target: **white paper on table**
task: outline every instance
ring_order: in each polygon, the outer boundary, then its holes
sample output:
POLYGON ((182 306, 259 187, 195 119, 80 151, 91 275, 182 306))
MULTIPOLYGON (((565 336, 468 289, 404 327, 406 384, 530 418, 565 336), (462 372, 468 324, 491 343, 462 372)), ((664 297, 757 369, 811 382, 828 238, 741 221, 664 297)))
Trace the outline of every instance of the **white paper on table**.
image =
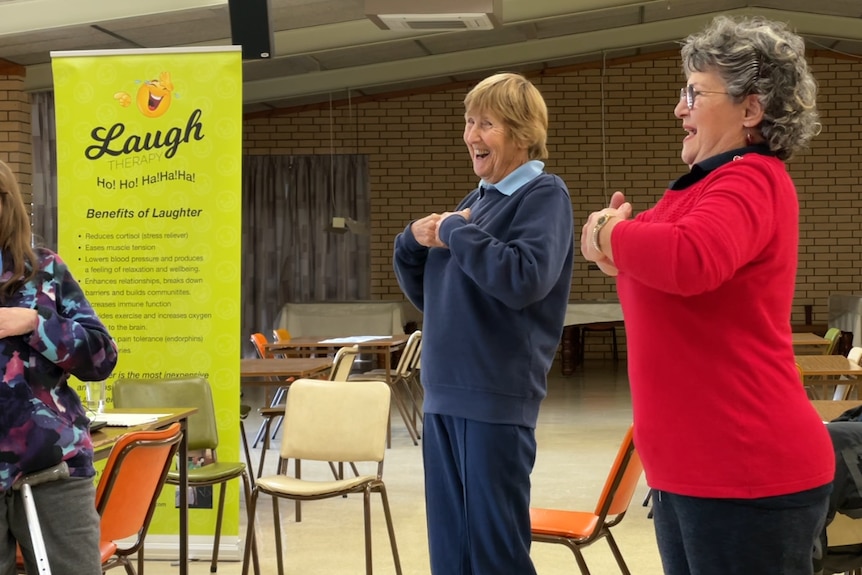
POLYGON ((130 427, 154 422, 168 414, 131 413, 101 413, 95 415, 92 420, 98 422, 104 421, 107 426, 116 427, 130 427))
POLYGON ((331 339, 320 340, 319 343, 328 344, 350 344, 361 343, 381 339, 386 339, 392 336, 349 336, 351 337, 329 338, 331 339))

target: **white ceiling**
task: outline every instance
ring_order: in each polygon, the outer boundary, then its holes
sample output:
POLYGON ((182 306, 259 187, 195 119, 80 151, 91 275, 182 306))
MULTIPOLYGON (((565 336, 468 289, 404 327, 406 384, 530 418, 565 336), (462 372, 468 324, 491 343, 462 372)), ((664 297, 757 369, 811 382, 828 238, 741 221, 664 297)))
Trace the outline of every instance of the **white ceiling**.
MULTIPOLYGON (((380 30, 365 16, 363 0, 269 0, 274 37, 273 59, 244 61, 244 111, 255 112, 340 99, 470 80, 498 70, 528 71, 672 49, 688 34, 700 28, 718 13, 757 14, 785 21, 807 38, 809 49, 832 50, 862 58, 862 0, 666 0, 644 1, 618 0, 502 0, 503 27, 486 31, 428 32, 380 30)), ((31 91, 51 87, 50 51, 143 48, 231 44, 228 0, 0 0, 0 58, 27 67, 26 88, 31 91)), ((411 0, 428 4, 435 0, 411 0)))

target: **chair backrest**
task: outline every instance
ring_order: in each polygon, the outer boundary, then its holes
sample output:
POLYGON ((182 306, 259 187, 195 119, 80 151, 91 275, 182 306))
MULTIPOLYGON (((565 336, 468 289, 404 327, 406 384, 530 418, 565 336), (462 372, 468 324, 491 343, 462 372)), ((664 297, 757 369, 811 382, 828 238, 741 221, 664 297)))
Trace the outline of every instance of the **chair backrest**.
POLYGON ((422 348, 421 339, 420 339, 412 362, 411 369, 414 372, 421 369, 421 354, 422 348))
POLYGON ((150 522, 161 490, 182 436, 180 425, 175 423, 162 430, 130 432, 120 437, 111 451, 96 490, 96 508, 101 517, 101 532, 103 540, 116 541, 136 536, 138 540, 126 551, 135 552, 142 541, 150 522))
MULTIPOLYGON (((854 385, 853 383, 839 383, 836 384, 832 399, 836 401, 847 400, 852 392, 854 385)), ((862 347, 857 346, 850 349, 847 354, 847 358, 850 362, 858 365, 862 365, 862 347)), ((842 377, 842 380, 846 380, 846 377, 842 377)))
POLYGON ((188 441, 188 450, 216 449, 218 445, 218 430, 211 388, 207 380, 199 377, 183 379, 117 379, 114 383, 113 395, 115 408, 138 408, 195 407, 198 411, 189 417, 187 433, 188 441))
POLYGON ((289 331, 285 328, 277 328, 273 330, 273 334, 274 342, 279 343, 285 343, 290 341, 291 335, 289 331))
POLYGON ((407 377, 416 363, 421 342, 421 337, 422 333, 419 329, 410 334, 398 362, 395 371, 396 374, 402 377, 407 377))
POLYGON ((266 336, 261 332, 251 333, 250 340, 254 346, 259 358, 263 359, 275 357, 268 351, 266 347, 269 342, 267 341, 266 336))
POLYGON ((309 379, 298 379, 291 386, 285 412, 281 451, 281 457, 285 459, 350 462, 371 461, 382 463, 386 449, 386 437, 390 414, 391 390, 386 383, 379 381, 332 381, 309 379))
POLYGON ((329 381, 347 381, 353 366, 354 361, 359 354, 359 350, 358 346, 354 345, 355 346, 343 347, 336 352, 330 372, 329 381))
POLYGON ((827 355, 831 355, 835 354, 841 337, 841 330, 837 328, 829 328, 823 338, 829 341, 829 342, 825 349, 824 354, 827 355))
POLYGON ((595 513, 599 518, 599 525, 608 517, 618 516, 617 522, 627 510, 643 471, 643 467, 634 445, 633 436, 633 426, 630 426, 621 444, 596 506, 595 513))

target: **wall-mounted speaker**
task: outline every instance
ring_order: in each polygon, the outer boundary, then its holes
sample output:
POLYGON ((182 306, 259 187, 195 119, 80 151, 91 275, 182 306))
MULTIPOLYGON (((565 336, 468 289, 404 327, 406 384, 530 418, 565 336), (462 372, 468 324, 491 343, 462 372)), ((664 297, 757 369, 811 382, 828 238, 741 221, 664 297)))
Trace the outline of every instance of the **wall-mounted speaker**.
POLYGON ((273 35, 272 27, 269 16, 270 10, 270 0, 228 0, 231 28, 232 44, 242 46, 242 59, 259 59, 272 57, 273 35))

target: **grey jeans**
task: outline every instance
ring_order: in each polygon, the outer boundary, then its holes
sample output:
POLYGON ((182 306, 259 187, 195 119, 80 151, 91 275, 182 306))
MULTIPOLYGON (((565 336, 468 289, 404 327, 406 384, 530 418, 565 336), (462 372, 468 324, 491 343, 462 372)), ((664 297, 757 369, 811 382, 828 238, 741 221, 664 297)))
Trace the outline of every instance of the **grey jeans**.
MULTIPOLYGON (((95 486, 92 478, 70 478, 33 486, 32 490, 48 557, 52 575, 102 575, 99 547, 100 519, 95 508, 95 486)), ((25 560, 27 573, 33 575, 39 572, 36 566, 21 491, 7 490, 0 499, 0 575, 16 575, 16 543, 20 544, 25 560)))

